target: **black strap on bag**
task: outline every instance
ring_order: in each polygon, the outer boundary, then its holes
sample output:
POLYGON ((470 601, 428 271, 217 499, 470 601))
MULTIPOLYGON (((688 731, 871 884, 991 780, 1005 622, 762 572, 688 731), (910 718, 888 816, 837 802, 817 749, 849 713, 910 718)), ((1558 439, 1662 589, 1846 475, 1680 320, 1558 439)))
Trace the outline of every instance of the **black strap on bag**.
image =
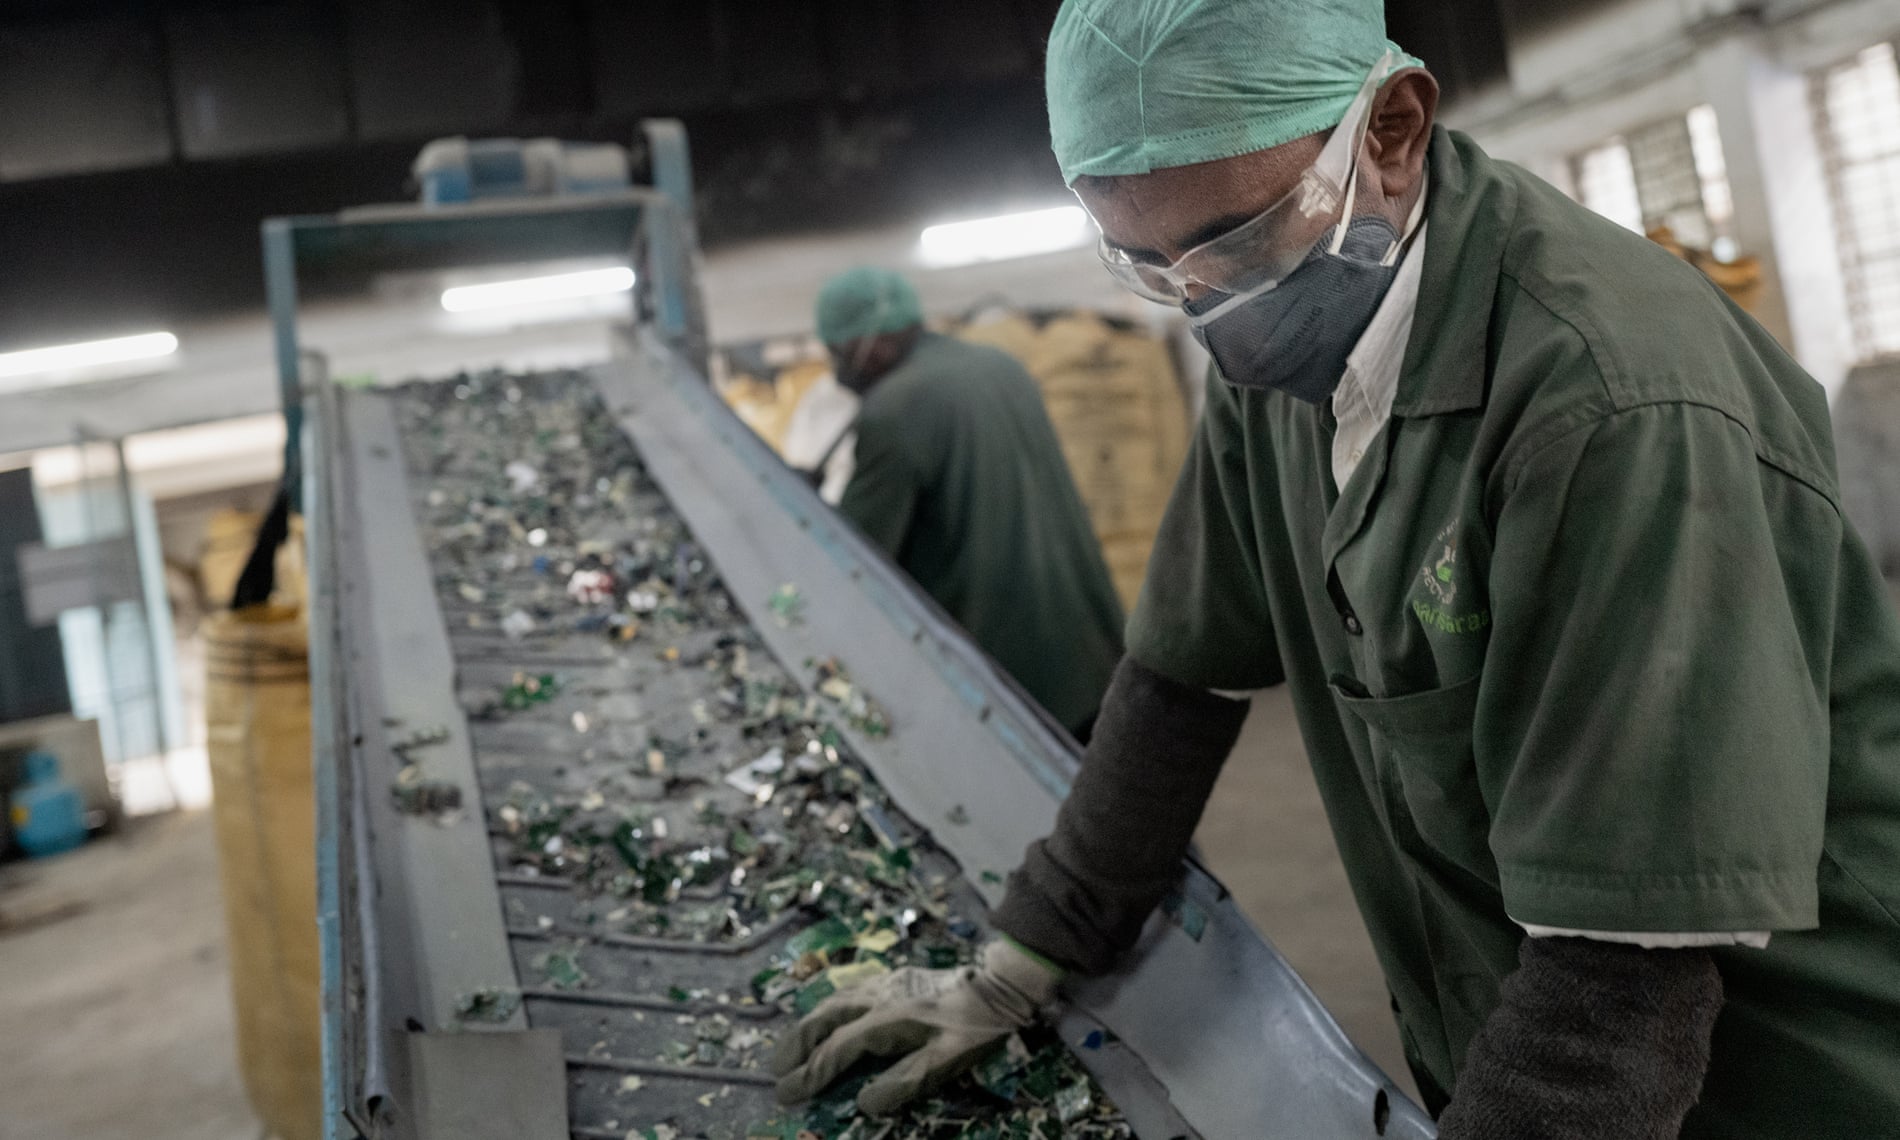
POLYGON ((850 437, 856 428, 856 417, 840 431, 811 468, 795 468, 814 489, 822 487, 826 477, 826 469, 846 439, 850 437))
POLYGON ((237 610, 267 602, 275 589, 275 566, 277 553, 287 539, 289 531, 290 500, 287 488, 280 486, 260 526, 254 546, 238 579, 231 601, 231 608, 237 610))

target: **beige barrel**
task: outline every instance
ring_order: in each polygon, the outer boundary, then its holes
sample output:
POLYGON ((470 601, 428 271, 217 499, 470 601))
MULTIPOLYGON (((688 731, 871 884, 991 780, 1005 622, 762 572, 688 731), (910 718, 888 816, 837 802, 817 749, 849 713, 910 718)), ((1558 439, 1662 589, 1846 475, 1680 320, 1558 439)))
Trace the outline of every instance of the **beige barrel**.
POLYGON ((205 625, 208 744, 242 1077, 257 1116, 279 1140, 317 1140, 321 1118, 319 945, 316 924, 315 823, 310 734, 310 700, 306 623, 297 608, 271 605, 218 614, 205 625))

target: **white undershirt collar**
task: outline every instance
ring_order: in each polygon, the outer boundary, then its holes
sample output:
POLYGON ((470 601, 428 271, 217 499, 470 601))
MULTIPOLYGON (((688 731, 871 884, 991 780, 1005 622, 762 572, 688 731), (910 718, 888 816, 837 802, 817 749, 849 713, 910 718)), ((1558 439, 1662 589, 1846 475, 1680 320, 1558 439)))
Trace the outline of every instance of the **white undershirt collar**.
POLYGON ((1399 271, 1371 321, 1348 357, 1345 373, 1332 398, 1336 423, 1331 462, 1336 488, 1343 489, 1363 458, 1366 450, 1389 419, 1415 315, 1422 276, 1427 225, 1421 224, 1400 261, 1399 271))

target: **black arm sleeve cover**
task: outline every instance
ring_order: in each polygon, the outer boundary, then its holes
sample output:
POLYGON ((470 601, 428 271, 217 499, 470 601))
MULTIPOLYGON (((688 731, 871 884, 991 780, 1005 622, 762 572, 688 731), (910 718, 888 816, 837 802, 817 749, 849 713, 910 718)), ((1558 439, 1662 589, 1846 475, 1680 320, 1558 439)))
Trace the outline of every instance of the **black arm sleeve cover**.
POLYGON ((1471 1043, 1451 1102, 1439 1122, 1441 1140, 1674 1140, 1699 1094, 1709 1063, 1713 1027, 1723 1001, 1722 980, 1707 949, 1651 950, 1578 938, 1525 938, 1518 971, 1503 982, 1502 1001, 1471 1043))
POLYGON ((1020 868, 1011 875, 1004 901, 991 917, 997 929, 1064 967, 1099 973, 1136 940, 1148 915, 1179 880, 1182 861, 1222 765, 1235 742, 1250 706, 1169 680, 1127 657, 1115 672, 1079 772, 1050 836, 1031 845, 1020 868))

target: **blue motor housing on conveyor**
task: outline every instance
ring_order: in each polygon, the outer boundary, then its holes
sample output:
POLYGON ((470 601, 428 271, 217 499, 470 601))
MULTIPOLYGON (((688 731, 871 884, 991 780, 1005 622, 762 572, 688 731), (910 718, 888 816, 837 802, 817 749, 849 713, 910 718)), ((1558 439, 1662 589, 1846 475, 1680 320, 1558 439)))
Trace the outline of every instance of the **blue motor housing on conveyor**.
POLYGON ((28 754, 25 761, 25 783, 12 794, 14 836, 19 845, 30 857, 39 858, 58 854, 79 847, 86 839, 83 799, 79 790, 61 778, 58 758, 49 752, 37 751, 28 754))
POLYGON ((492 199, 553 197, 621 191, 632 185, 628 149, 617 144, 564 142, 556 139, 472 139, 455 137, 435 140, 425 145, 412 167, 425 205, 445 205, 492 199))

